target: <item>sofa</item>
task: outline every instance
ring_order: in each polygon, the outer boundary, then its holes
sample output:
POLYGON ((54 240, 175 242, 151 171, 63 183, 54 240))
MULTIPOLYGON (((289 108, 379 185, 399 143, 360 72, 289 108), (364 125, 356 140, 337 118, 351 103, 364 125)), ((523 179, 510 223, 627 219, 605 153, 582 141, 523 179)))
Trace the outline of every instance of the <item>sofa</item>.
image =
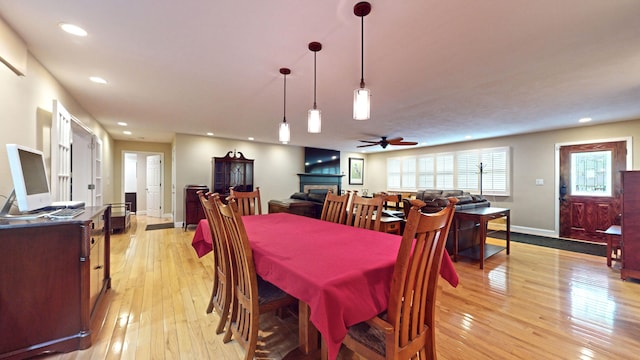
POLYGON ((320 218, 326 195, 326 191, 324 192, 309 192, 305 193, 301 192, 297 192, 291 195, 288 199, 276 200, 270 200, 268 203, 268 213, 274 213, 285 212, 308 217, 320 218))
POLYGON ((446 199, 453 196, 458 199, 458 203, 454 206, 456 210, 464 210, 482 207, 490 207, 490 203, 487 199, 480 195, 473 195, 462 190, 420 190, 416 192, 416 199, 421 200, 426 204, 420 211, 430 213, 439 211, 448 205, 449 201, 446 199))

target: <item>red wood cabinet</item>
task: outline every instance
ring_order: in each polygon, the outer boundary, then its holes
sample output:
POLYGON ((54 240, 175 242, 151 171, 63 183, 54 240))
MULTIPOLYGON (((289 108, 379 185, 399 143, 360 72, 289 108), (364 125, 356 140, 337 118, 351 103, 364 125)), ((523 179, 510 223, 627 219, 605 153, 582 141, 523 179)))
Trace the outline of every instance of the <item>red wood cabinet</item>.
POLYGON ((622 249, 622 259, 621 278, 626 279, 629 277, 640 279, 640 171, 622 171, 622 217, 621 221, 622 235, 621 245, 622 249))
POLYGON ((48 352, 66 352, 91 347, 91 323, 96 308, 105 291, 110 287, 110 206, 86 208, 85 213, 71 220, 48 220, 44 219, 21 221, 0 219, 0 359, 22 359, 48 352))

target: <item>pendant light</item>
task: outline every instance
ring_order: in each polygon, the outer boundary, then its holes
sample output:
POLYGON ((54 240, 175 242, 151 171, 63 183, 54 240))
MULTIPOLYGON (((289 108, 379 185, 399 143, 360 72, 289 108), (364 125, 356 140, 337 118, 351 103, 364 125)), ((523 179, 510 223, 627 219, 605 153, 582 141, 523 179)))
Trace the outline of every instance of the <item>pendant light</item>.
POLYGON ((287 144, 290 140, 290 130, 289 125, 286 121, 286 75, 290 74, 291 70, 288 68, 280 68, 280 73, 284 75, 284 87, 283 116, 283 120, 279 127, 279 141, 283 143, 283 144, 287 144))
POLYGON ((321 133, 321 111, 317 109, 316 98, 316 53, 322 49, 321 43, 317 42, 311 42, 308 46, 309 50, 314 53, 314 95, 313 108, 308 111, 308 133, 321 133))
POLYGON ((359 2, 354 7, 354 14, 361 18, 361 76, 360 87, 354 90, 354 97, 353 118, 356 120, 368 120, 370 117, 370 89, 365 88, 364 75, 364 17, 370 13, 371 9, 370 3, 366 2, 359 2))

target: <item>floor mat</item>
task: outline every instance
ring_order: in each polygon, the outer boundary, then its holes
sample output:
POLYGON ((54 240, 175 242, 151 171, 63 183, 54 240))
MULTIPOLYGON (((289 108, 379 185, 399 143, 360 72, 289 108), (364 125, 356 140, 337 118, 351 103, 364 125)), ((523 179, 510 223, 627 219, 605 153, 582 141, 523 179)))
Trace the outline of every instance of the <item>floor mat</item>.
MULTIPOLYGON (((526 234, 511 232, 510 237, 511 241, 547 247, 563 250, 587 254, 605 257, 606 255, 606 246, 600 244, 577 241, 526 234)), ((507 234, 503 231, 490 231, 487 236, 500 239, 505 239, 507 234)))
POLYGON ((172 223, 161 223, 159 224, 148 224, 145 229, 146 230, 152 230, 163 229, 174 228, 174 224, 172 223))

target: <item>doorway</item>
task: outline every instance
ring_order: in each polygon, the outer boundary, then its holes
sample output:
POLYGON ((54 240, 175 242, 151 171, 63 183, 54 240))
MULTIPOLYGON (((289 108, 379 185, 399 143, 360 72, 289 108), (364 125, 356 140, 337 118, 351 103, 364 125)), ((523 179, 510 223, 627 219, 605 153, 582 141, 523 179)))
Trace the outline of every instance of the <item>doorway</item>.
POLYGON ((123 179, 122 181, 124 193, 122 195, 127 202, 134 198, 136 203, 132 204, 132 208, 136 208, 136 214, 144 215, 152 217, 163 217, 164 202, 162 178, 164 179, 163 153, 145 152, 125 151, 123 154, 123 179))
POLYGON ((557 188, 558 200, 558 225, 560 237, 578 240, 597 242, 606 242, 606 237, 603 232, 610 226, 616 223, 621 210, 621 186, 620 171, 627 169, 627 148, 629 139, 560 145, 556 147, 558 170, 557 188))

